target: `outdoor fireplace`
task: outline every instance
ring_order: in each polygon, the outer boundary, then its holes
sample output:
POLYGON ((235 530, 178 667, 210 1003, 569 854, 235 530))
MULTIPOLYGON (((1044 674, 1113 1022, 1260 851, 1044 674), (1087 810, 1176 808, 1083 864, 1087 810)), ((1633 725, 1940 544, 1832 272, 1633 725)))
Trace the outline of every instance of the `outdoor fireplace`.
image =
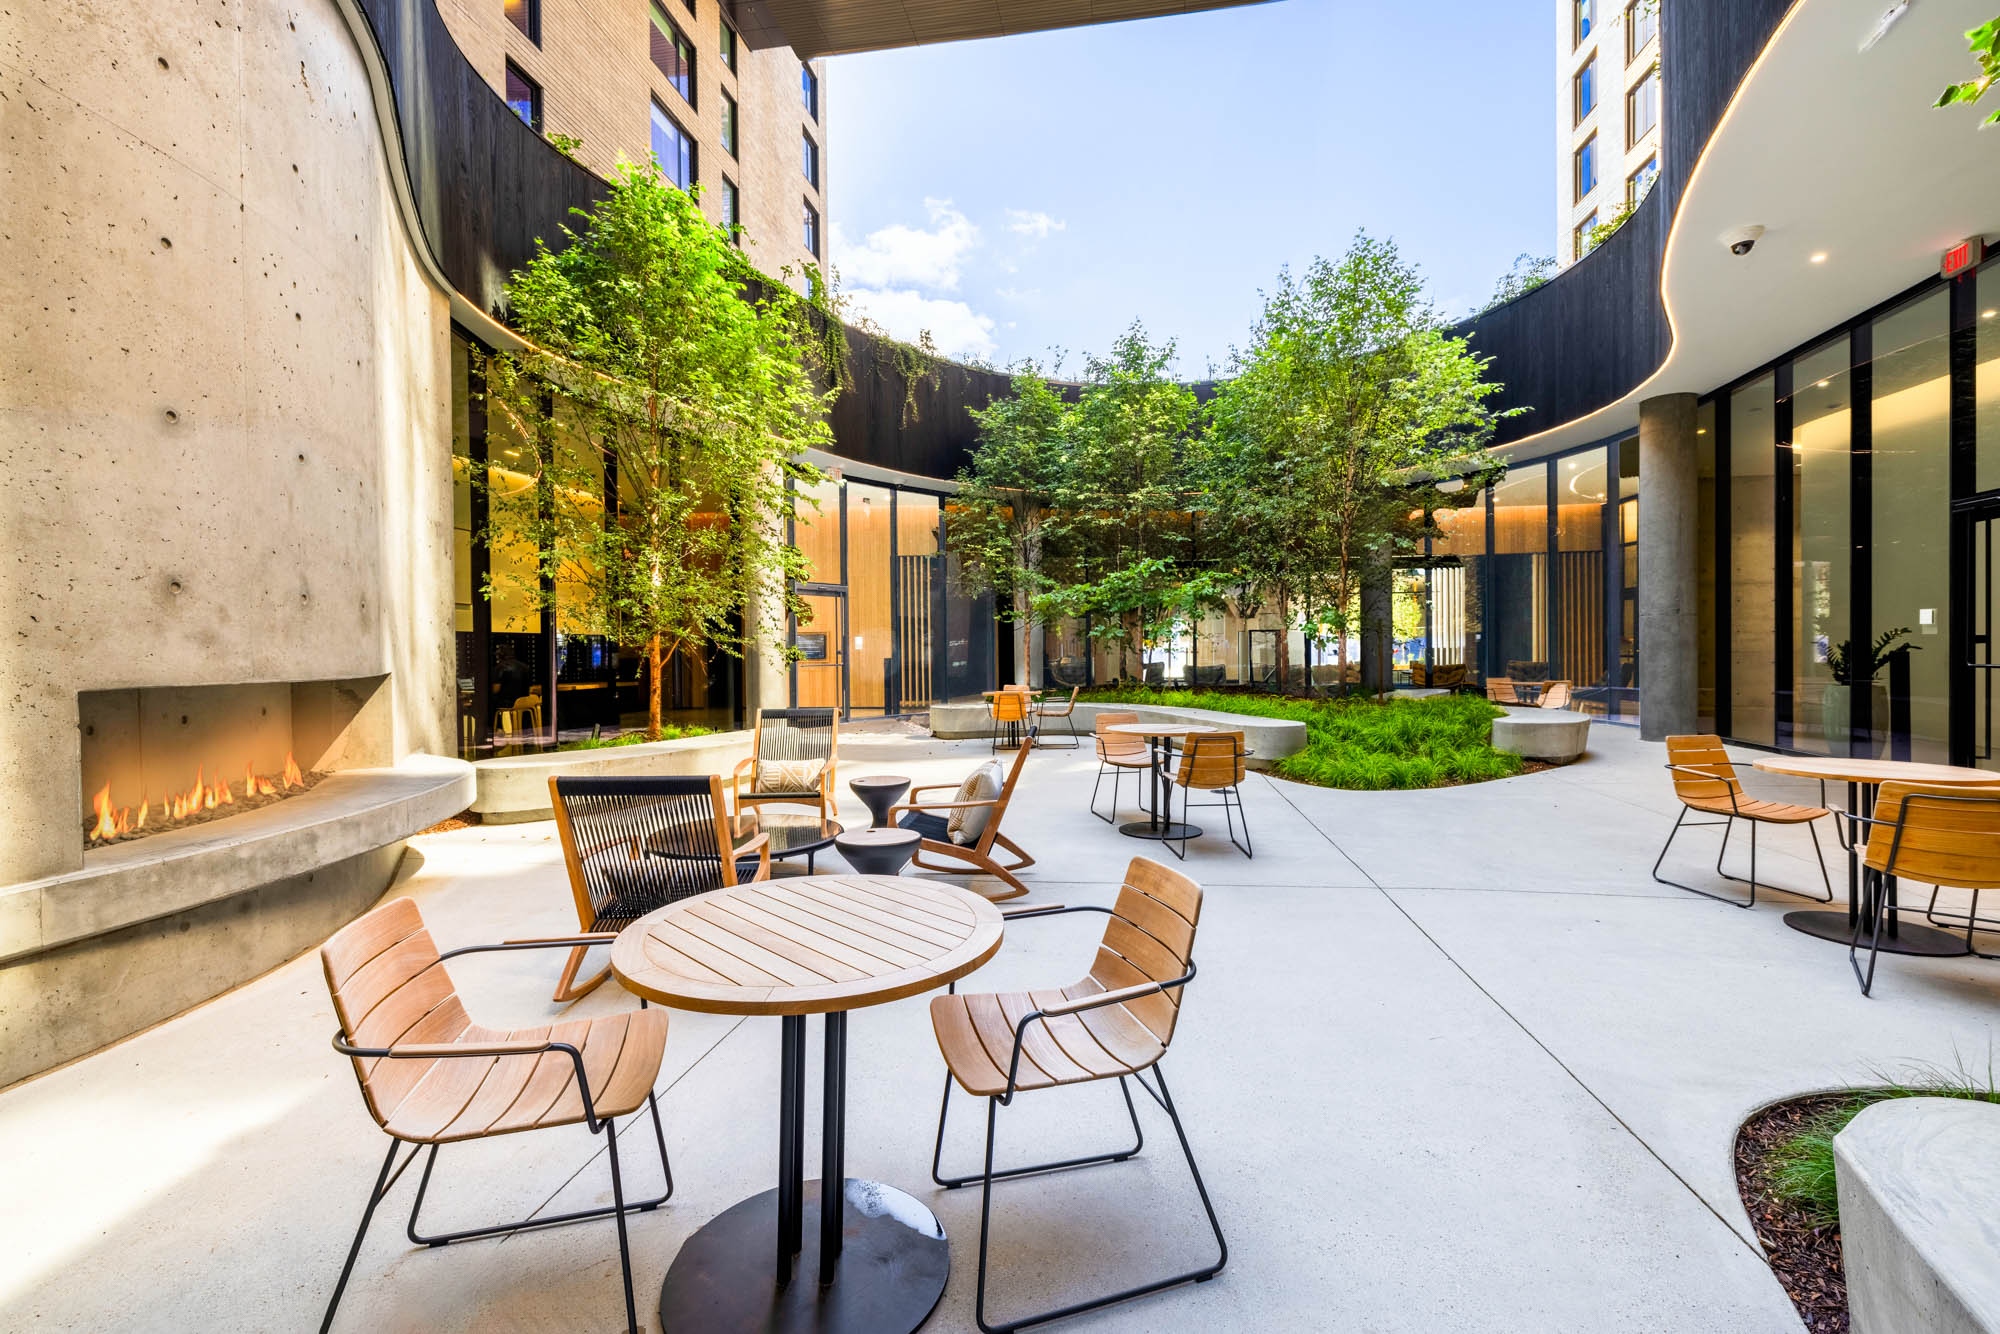
POLYGON ((78 695, 84 844, 95 848, 256 809, 308 790, 330 771, 382 763, 387 755, 357 723, 386 677, 347 680, 87 691, 78 695))

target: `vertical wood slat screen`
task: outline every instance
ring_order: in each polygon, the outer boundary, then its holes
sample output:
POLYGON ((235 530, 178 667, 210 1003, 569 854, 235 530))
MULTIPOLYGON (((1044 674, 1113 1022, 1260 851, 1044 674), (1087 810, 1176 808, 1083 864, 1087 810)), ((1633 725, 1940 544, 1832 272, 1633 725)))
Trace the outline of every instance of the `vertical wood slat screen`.
POLYGON ((1605 680, 1604 552, 1600 551, 1560 552, 1557 571, 1558 653, 1557 664, 1553 672, 1577 685, 1594 685, 1605 680))
POLYGON ((903 709, 930 705, 935 698, 934 667, 933 586, 939 558, 933 555, 907 555, 899 557, 900 571, 896 629, 900 654, 899 700, 903 709))

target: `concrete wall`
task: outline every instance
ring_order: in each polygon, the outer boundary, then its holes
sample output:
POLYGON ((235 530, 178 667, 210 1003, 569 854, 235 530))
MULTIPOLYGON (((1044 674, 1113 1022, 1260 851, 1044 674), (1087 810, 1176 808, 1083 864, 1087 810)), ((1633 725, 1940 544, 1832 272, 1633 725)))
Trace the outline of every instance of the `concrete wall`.
POLYGON ((0 13, 0 84, 7 130, 0 142, 0 224, 10 259, 0 274, 0 475, 0 522, 9 558, 0 567, 0 806, 10 814, 0 846, 0 886, 80 866, 79 690, 386 676, 391 755, 450 750, 453 702, 448 304, 420 270, 399 217, 361 55, 331 0, 210 0, 171 7, 65 0, 0 13))

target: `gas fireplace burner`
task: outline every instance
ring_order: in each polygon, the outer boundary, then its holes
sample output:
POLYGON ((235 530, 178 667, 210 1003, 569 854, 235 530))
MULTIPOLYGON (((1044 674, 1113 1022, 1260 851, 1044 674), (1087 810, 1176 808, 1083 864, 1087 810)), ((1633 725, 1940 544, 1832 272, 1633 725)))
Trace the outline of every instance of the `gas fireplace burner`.
POLYGON ((270 805, 311 789, 327 775, 322 770, 301 771, 288 751, 282 771, 273 775, 258 775, 250 763, 239 780, 207 780, 199 770, 190 789, 163 795, 158 801, 143 796, 138 806, 113 806, 109 781, 92 796, 92 818, 86 823, 84 836, 86 847, 102 846, 197 824, 270 805))

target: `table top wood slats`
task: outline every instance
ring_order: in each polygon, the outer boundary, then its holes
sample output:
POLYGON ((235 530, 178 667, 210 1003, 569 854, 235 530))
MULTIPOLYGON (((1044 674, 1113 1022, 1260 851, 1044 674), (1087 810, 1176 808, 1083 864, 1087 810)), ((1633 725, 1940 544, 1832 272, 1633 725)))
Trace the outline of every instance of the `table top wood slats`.
POLYGON ((2000 773, 1968 767, 1857 757, 1788 755, 1773 755, 1754 760, 1753 767, 1762 771, 1809 778, 1873 785, 1893 781, 1921 784, 2000 785, 2000 773))
POLYGON ((1139 722, 1106 725, 1102 732, 1151 738, 1210 734, 1225 731, 1221 727, 1207 724, 1162 722, 1158 723, 1139 722))
MULTIPOLYGON (((701 1012, 758 1015, 797 1015, 843 1011, 932 991, 976 969, 998 952, 1003 920, 990 901, 955 886, 938 882, 873 876, 808 876, 723 888, 675 902, 642 918, 621 932, 612 949, 612 968, 628 991, 664 1005, 701 1012)), ((1053 1042, 1041 1054, 1057 1068, 1075 1069, 1053 1042)))

